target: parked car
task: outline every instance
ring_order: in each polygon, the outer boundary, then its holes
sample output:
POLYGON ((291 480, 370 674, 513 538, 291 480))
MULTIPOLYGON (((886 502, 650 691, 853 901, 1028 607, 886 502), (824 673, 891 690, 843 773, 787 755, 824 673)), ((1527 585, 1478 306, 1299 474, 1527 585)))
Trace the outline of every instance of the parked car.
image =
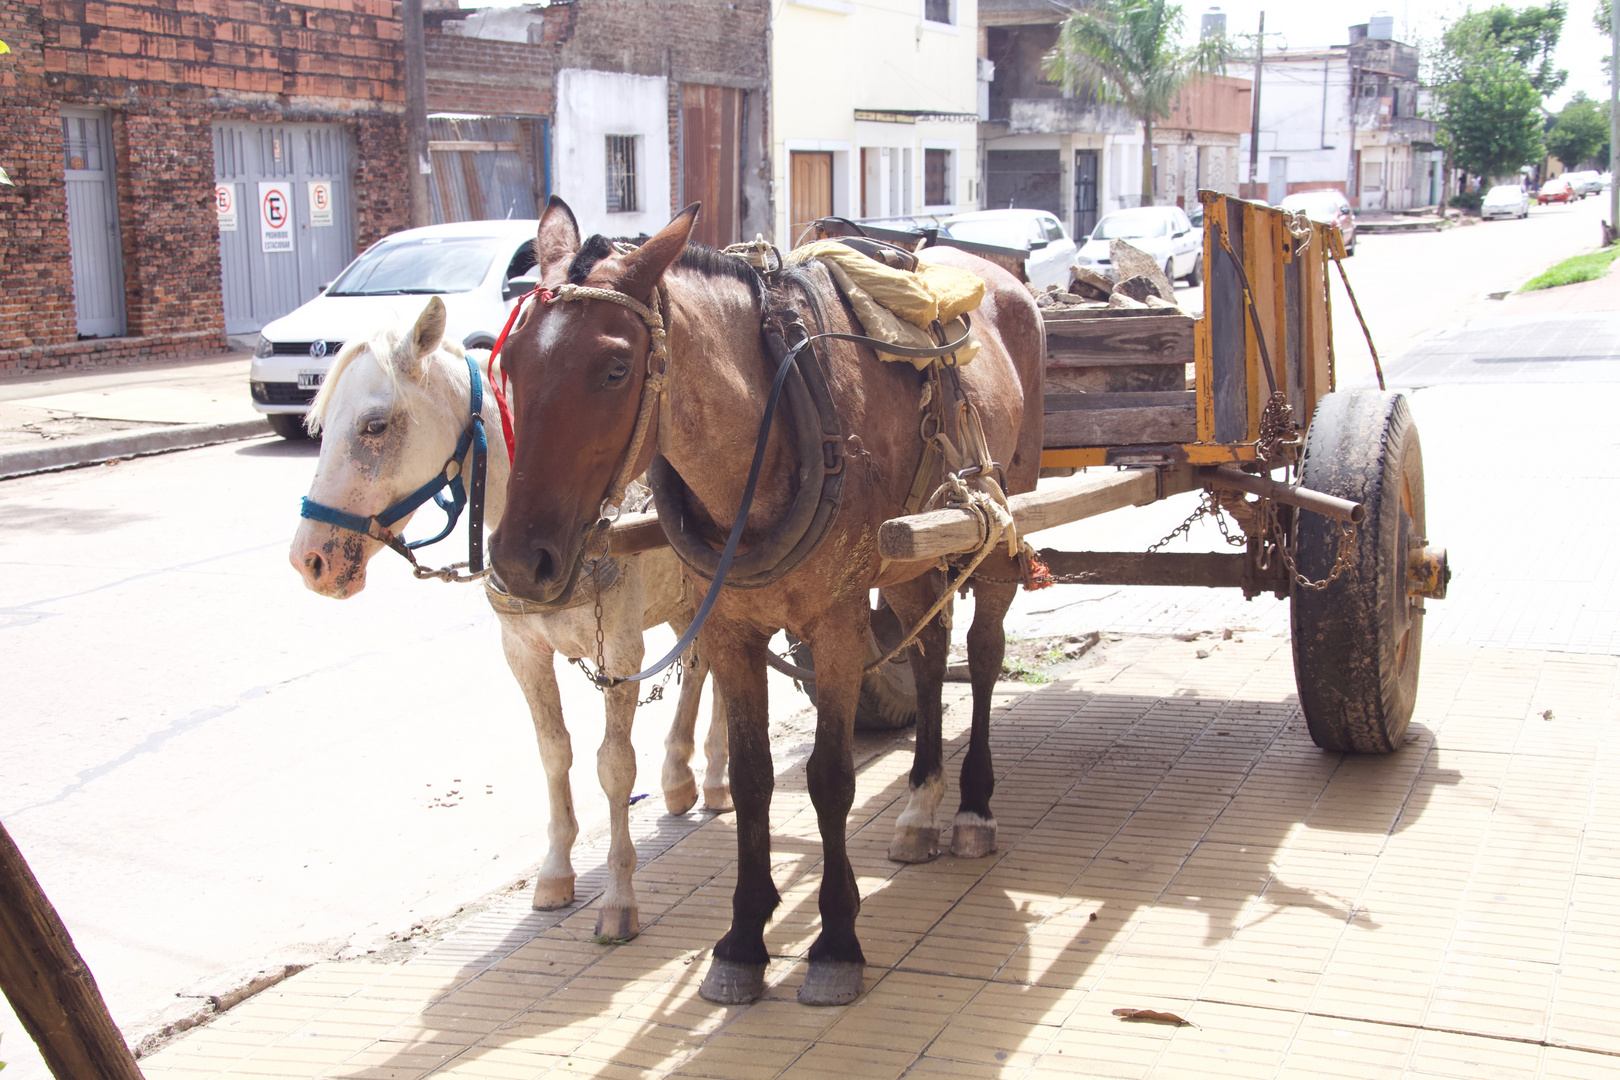
POLYGON ((1561 203, 1568 203, 1575 198, 1573 187, 1568 179, 1564 176, 1559 176, 1548 180, 1542 185, 1536 197, 1538 205, 1556 202, 1561 203))
POLYGON ((1600 175, 1596 171, 1587 170, 1562 174, 1570 183, 1576 196, 1583 198, 1591 194, 1597 194, 1602 191, 1603 185, 1600 175))
POLYGON ((1076 254, 1076 246, 1059 219, 1049 212, 1031 209, 1002 209, 971 212, 946 218, 939 227, 944 234, 959 240, 1011 248, 1025 249, 1029 252, 1025 265, 1026 278, 1037 290, 1053 284, 1065 288, 1069 279, 1069 268, 1076 254))
POLYGON ((1530 199, 1529 193, 1520 185, 1498 185, 1491 188, 1482 201, 1480 212, 1482 220, 1500 217, 1527 218, 1530 199))
POLYGON ((502 220, 455 223, 414 229, 390 235, 369 247, 314 299, 263 327, 250 368, 250 388, 254 406, 284 439, 305 438, 304 416, 334 358, 347 339, 389 323, 409 325, 419 313, 426 295, 441 294, 447 309, 447 338, 470 348, 491 348, 512 306, 534 286, 532 247, 539 223, 534 220, 502 220))
POLYGON ((1152 256, 1159 262, 1172 282, 1183 277, 1191 284, 1199 284, 1202 273, 1202 229, 1194 226, 1185 211, 1174 205, 1125 209, 1111 212, 1100 220, 1080 250, 1077 261, 1083 266, 1105 273, 1111 269, 1110 240, 1123 239, 1152 256))
POLYGON ((1344 193, 1331 189, 1297 193, 1286 197, 1278 206, 1282 209, 1295 212, 1302 211, 1313 221, 1338 227, 1347 256, 1355 253, 1356 232, 1355 217, 1344 193))

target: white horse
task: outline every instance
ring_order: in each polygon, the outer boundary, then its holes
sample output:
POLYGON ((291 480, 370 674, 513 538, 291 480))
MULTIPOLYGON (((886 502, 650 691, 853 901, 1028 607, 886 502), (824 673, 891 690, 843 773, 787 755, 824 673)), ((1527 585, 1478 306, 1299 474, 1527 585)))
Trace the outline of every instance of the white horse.
MULTIPOLYGON (((459 347, 444 341, 445 307, 435 295, 406 335, 385 328, 366 340, 357 336, 339 353, 309 412, 309 429, 323 434, 310 500, 364 518, 381 513, 443 471, 469 421, 472 372, 459 347)), ((495 602, 505 655, 530 707, 550 793, 549 849, 535 884, 533 907, 553 910, 573 903, 575 878, 569 854, 578 831, 569 780, 572 753, 553 665, 554 653, 576 658, 596 655, 598 626, 587 589, 581 605, 554 612, 522 613, 520 601, 495 602)), ((618 579, 602 593, 602 653, 608 673, 631 674, 642 666, 644 629, 667 622, 681 635, 694 615, 680 566, 671 549, 617 557, 618 579)), ((610 876, 597 923, 597 934, 619 939, 633 937, 641 928, 632 877, 637 862, 627 818, 637 762, 630 738, 639 684, 627 683, 606 691, 606 726, 597 771, 611 811, 610 876)), ((294 536, 289 559, 311 590, 342 600, 364 589, 367 561, 386 546, 371 536, 306 518, 294 536)), ((698 703, 709 665, 693 652, 688 655, 675 719, 665 742, 662 788, 669 813, 684 814, 697 803, 697 786, 690 767, 698 703)), ((704 803, 710 811, 730 810, 724 713, 716 695, 705 745, 704 803)), ((488 440, 487 515, 491 529, 502 515, 510 466, 493 395, 485 393, 482 412, 488 440)), ((464 478, 471 470, 471 452, 462 464, 464 478)), ((392 527, 402 534, 409 517, 392 527)))

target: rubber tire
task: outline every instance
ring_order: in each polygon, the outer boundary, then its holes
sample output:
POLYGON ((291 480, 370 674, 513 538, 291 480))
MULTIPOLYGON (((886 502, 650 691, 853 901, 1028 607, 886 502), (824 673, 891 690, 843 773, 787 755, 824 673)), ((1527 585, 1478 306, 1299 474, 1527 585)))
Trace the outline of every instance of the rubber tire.
MULTIPOLYGON (((918 710, 915 680, 909 660, 913 650, 908 649, 900 657, 863 676, 854 722, 857 731, 890 731, 915 725, 918 710)), ((873 611, 867 646, 867 663, 877 660, 902 639, 904 632, 895 613, 884 603, 873 611)), ((790 660, 801 667, 814 670, 813 656, 807 643, 790 638, 790 660)), ((815 682, 805 682, 800 684, 813 705, 816 700, 815 682)))
MULTIPOLYGON (((1319 592, 1291 585, 1292 645, 1299 698, 1313 742, 1324 750, 1346 753, 1391 753, 1402 745, 1414 709, 1421 656, 1422 604, 1406 594, 1406 553, 1426 528, 1421 444, 1406 398, 1402 394, 1369 391, 1326 394, 1320 401, 1307 435, 1301 485, 1364 504, 1367 515, 1357 528, 1352 566, 1338 579, 1319 592)), ((1328 576, 1336 558, 1340 525, 1322 515, 1303 510, 1296 514, 1295 555, 1299 572, 1314 581, 1328 576)))
POLYGON ((309 439, 310 435, 305 426, 306 413, 270 413, 265 416, 275 434, 288 441, 300 441, 309 439))
POLYGON ((1195 256, 1193 267, 1191 271, 1184 280, 1190 286, 1196 287, 1202 283, 1202 254, 1200 253, 1195 256))

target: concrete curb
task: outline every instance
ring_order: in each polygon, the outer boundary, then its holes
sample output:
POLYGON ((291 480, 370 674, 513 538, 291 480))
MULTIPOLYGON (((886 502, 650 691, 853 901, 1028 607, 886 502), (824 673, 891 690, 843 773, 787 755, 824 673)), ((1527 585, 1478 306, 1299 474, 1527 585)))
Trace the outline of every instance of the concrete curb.
POLYGON ((0 479, 100 463, 110 460, 156 454, 272 435, 272 431, 263 417, 250 420, 205 424, 187 424, 55 443, 46 445, 0 451, 0 479))

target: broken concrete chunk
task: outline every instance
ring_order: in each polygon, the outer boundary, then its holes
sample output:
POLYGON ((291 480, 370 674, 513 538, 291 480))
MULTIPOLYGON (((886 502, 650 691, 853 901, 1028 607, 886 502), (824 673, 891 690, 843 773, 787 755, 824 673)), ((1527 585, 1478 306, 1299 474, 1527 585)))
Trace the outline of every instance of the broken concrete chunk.
POLYGON ((1110 256, 1116 279, 1122 283, 1134 277, 1142 276, 1148 278, 1159 295, 1165 299, 1174 300, 1173 288, 1163 269, 1152 256, 1124 240, 1117 239, 1110 241, 1110 256))
POLYGON ((1070 291, 1081 296, 1093 299, 1105 300, 1112 294, 1113 284, 1110 278, 1095 270, 1073 263, 1070 269, 1070 291))
POLYGON ((1111 296, 1107 306, 1113 308, 1145 309, 1147 305, 1122 292, 1116 292, 1111 296))
POLYGON ((1117 296, 1122 294, 1145 304, 1149 298, 1164 299, 1158 292, 1155 283, 1148 277, 1144 275, 1138 275, 1122 280, 1115 288, 1113 295, 1117 296))
POLYGON ((1162 298, 1155 294, 1146 297, 1144 301, 1148 307, 1159 309, 1179 310, 1179 305, 1171 301, 1162 298))

